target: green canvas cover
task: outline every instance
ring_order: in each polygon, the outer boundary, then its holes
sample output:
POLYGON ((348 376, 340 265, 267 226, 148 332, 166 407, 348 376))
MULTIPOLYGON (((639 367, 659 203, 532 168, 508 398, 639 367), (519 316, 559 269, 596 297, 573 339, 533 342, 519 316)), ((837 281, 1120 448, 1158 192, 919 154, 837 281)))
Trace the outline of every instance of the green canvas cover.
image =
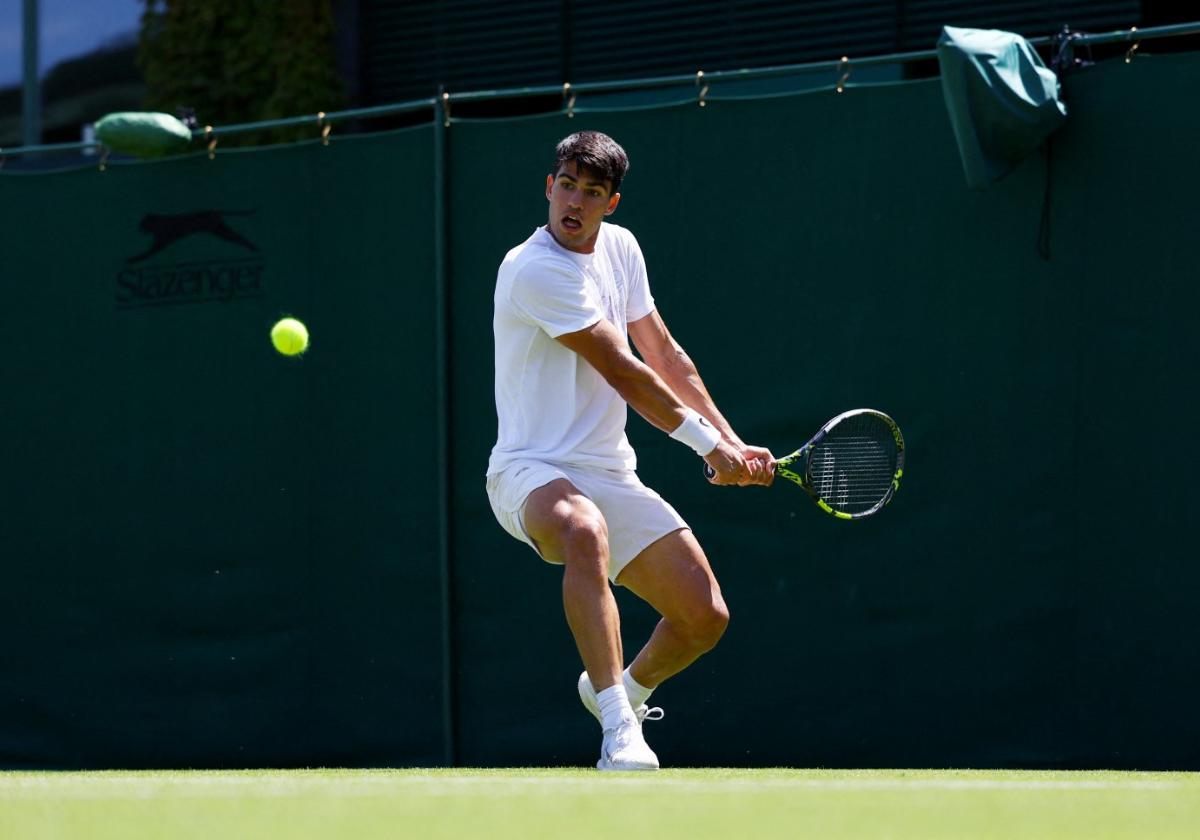
POLYGON ((1067 108, 1059 99, 1059 82, 1054 72, 1046 67, 1031 45, 1021 36, 1004 31, 968 29, 945 26, 937 47, 943 93, 969 187, 981 191, 1007 174, 1066 121, 1067 108))
POLYGON ((179 153, 186 151, 191 140, 191 131, 178 119, 167 114, 152 112, 118 112, 103 117, 95 126, 97 139, 114 152, 142 157, 153 157, 179 153))

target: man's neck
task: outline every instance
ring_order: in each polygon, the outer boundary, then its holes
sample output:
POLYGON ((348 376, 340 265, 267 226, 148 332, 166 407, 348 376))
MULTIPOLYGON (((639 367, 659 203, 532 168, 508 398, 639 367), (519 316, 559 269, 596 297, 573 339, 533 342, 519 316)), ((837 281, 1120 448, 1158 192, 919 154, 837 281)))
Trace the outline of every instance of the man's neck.
POLYGON ((598 239, 599 230, 580 247, 573 247, 564 243, 557 239, 550 225, 546 224, 543 228, 559 246, 574 253, 587 254, 593 253, 598 239))

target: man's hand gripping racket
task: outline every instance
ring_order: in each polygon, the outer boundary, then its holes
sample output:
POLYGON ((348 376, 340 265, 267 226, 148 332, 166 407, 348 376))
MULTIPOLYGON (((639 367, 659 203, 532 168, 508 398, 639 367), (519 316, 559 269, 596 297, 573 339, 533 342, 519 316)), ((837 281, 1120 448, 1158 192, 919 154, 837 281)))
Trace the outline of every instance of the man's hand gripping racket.
MULTIPOLYGON (((887 415, 871 409, 857 409, 840 414, 829 421, 801 448, 775 462, 775 474, 788 479, 805 489, 821 509, 841 519, 860 519, 876 513, 888 503, 898 488, 904 465, 904 440, 896 423, 887 415)), ((703 470, 711 482, 717 473, 706 463, 703 470)))

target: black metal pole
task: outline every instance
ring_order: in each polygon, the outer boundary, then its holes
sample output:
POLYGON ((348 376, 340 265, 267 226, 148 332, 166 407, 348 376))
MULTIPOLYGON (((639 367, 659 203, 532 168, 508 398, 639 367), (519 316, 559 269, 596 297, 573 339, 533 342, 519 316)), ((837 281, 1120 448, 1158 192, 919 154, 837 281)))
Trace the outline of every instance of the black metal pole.
POLYGON ((35 146, 41 141, 41 104, 39 70, 39 37, 38 0, 23 0, 23 90, 22 141, 24 146, 35 146))
POLYGON ((448 97, 440 87, 434 109, 434 158, 433 163, 434 221, 436 377, 437 381, 438 541, 440 568, 440 598, 442 607, 443 739, 443 758, 446 766, 455 766, 457 762, 455 731, 455 669, 453 622, 453 590, 450 530, 451 476, 450 427, 450 347, 448 301, 449 267, 446 217, 447 211, 447 169, 448 97))

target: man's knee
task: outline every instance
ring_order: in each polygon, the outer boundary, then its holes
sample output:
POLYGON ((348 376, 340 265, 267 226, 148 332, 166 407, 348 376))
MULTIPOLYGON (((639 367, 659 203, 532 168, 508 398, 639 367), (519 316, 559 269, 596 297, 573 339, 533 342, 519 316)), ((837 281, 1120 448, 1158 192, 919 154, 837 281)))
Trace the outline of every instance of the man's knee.
POLYGON ((607 526, 602 517, 584 512, 577 512, 563 520, 559 535, 559 543, 563 561, 569 568, 594 576, 607 578, 609 555, 607 526))
POLYGON ((601 579, 607 580, 609 554, 607 525, 602 514, 589 499, 577 497, 565 499, 554 506, 550 539, 552 546, 550 561, 564 564, 570 571, 601 579))
POLYGON ((723 599, 718 596, 716 599, 692 610, 681 628, 692 647, 701 652, 706 652, 715 647, 727 629, 730 618, 729 610, 723 599))
POLYGON ((552 563, 564 564, 568 567, 606 576, 608 563, 608 530, 603 515, 594 503, 563 478, 534 491, 528 499, 524 513, 526 532, 543 558, 552 563))

